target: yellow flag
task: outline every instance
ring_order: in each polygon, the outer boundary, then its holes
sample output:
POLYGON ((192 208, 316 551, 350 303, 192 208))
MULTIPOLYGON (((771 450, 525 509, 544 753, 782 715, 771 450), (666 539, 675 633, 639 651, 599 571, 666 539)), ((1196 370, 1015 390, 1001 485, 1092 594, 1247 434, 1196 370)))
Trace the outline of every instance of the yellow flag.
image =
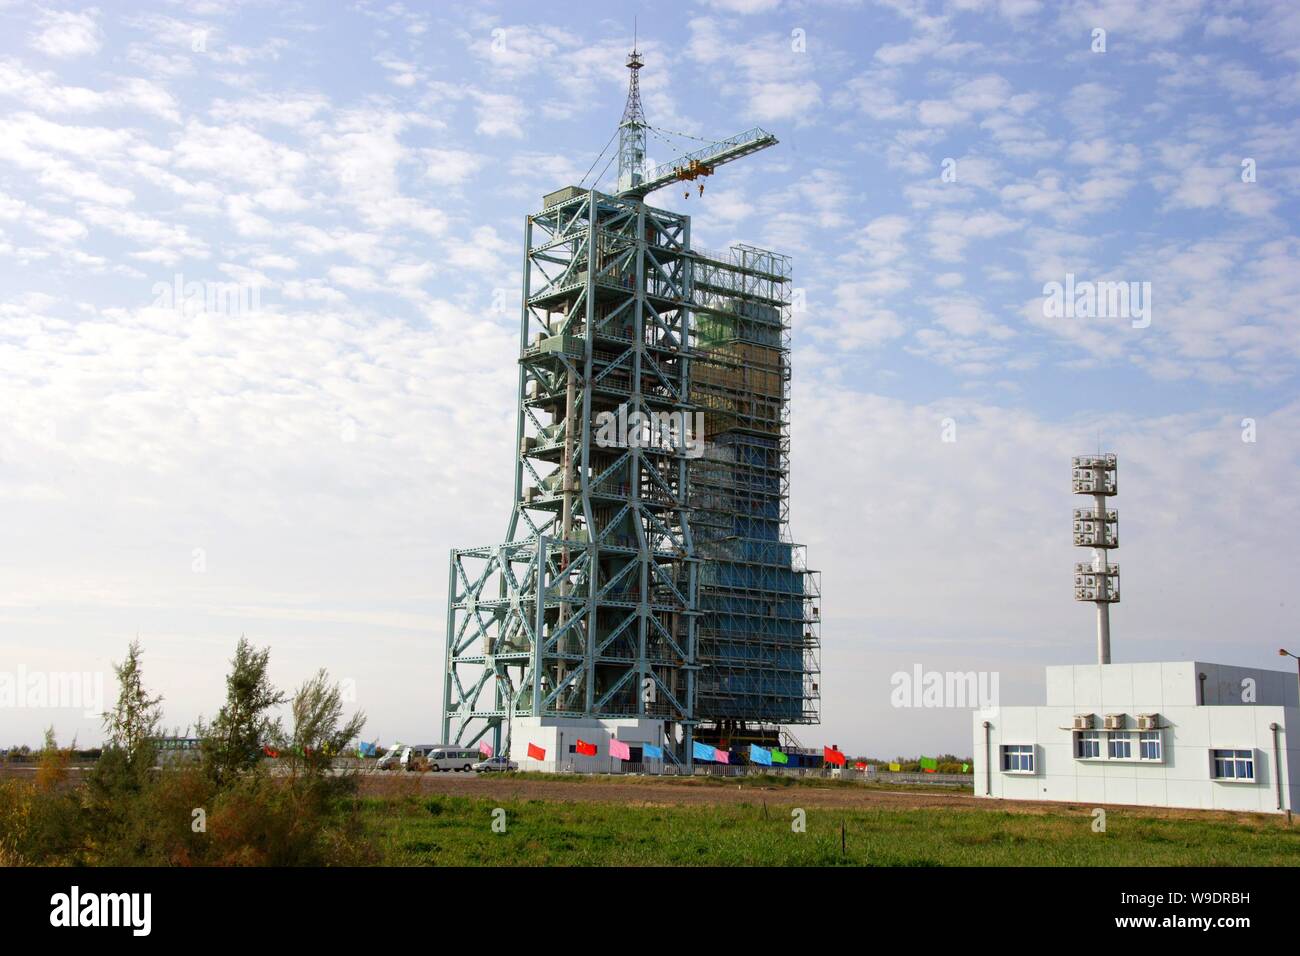
POLYGON ((901 771, 901 767, 899 763, 890 763, 889 766, 890 771, 897 772, 901 771))

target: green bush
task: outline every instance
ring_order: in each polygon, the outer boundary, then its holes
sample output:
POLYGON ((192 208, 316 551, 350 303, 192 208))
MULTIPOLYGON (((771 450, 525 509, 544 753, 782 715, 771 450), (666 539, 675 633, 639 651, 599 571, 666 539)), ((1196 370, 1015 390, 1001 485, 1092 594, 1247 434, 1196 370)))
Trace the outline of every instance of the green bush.
POLYGON ((125 662, 116 670, 122 690, 114 710, 103 716, 108 740, 98 761, 79 785, 66 773, 73 751, 59 747, 49 730, 33 780, 0 780, 0 865, 89 866, 236 865, 310 866, 361 865, 375 861, 361 822, 354 774, 332 774, 328 753, 337 751, 361 729, 362 715, 345 722, 338 691, 321 672, 302 687, 294 701, 292 737, 284 738, 266 712, 283 697, 266 679, 267 653, 254 651, 242 638, 228 684, 228 700, 211 727, 203 729, 198 763, 167 761, 157 766, 154 742, 159 724, 158 699, 142 687, 139 644, 132 644, 125 662), (273 774, 261 756, 259 741, 288 739, 305 758, 286 755, 273 774))

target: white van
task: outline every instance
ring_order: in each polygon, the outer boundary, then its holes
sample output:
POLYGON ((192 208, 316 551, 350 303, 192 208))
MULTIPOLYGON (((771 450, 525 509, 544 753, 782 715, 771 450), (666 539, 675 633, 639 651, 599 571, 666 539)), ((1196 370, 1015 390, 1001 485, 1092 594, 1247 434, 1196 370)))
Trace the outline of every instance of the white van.
POLYGON ((483 759, 483 754, 478 750, 449 746, 431 747, 424 756, 422 763, 427 764, 427 769, 431 771, 471 771, 475 765, 483 759))
POLYGON ((390 770, 407 767, 411 752, 411 748, 400 744, 388 749, 383 756, 378 759, 375 766, 379 770, 390 770))

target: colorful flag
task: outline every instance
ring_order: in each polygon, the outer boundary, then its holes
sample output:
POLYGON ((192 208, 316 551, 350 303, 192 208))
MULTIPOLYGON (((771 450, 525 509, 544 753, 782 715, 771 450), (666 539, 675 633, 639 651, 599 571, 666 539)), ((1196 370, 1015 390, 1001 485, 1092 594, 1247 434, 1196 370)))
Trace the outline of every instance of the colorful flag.
POLYGON ((773 747, 771 754, 772 763, 776 765, 784 765, 788 764, 788 756, 778 749, 773 747))
POLYGON ((626 743, 612 737, 609 742, 609 752, 611 757, 623 760, 630 760, 631 756, 629 747, 626 743))
POLYGON ((484 756, 489 758, 493 756, 493 747, 484 739, 479 741, 478 748, 479 750, 484 756))
POLYGON ((897 772, 901 771, 901 764, 892 762, 889 765, 889 770, 893 772, 897 772))
POLYGON ((527 750, 527 755, 529 759, 544 760, 547 752, 542 748, 529 742, 527 750))
POLYGON ((928 758, 924 756, 920 758, 920 766, 923 771, 930 772, 937 772, 937 758, 928 758))
POLYGON ((771 766, 773 758, 770 751, 757 745, 751 744, 750 751, 750 762, 754 764, 765 766, 771 766))
POLYGON ((648 744, 643 746, 643 753, 644 759, 650 759, 663 760, 663 751, 661 747, 648 744))
POLYGON ((358 742, 358 757, 375 756, 377 748, 377 741, 369 743, 363 742, 358 742))
POLYGON ((844 754, 836 749, 828 747, 824 747, 824 762, 833 765, 841 766, 845 764, 846 758, 844 754))
POLYGON ((729 764, 729 752, 719 749, 715 749, 715 760, 720 763, 729 764))
POLYGON ((714 761, 716 758, 716 750, 711 746, 695 741, 692 749, 693 759, 698 760, 714 761))
POLYGON ((597 753, 597 746, 592 743, 588 743, 578 739, 575 746, 575 753, 586 756, 595 756, 597 753))
POLYGON ((855 763, 855 768, 861 771, 865 771, 868 765, 864 762, 859 761, 855 763))

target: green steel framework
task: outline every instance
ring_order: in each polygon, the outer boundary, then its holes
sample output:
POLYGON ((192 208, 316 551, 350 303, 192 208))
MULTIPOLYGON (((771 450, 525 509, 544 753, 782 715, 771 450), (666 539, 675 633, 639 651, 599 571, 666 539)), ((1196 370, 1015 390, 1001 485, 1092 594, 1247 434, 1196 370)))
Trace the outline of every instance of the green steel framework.
MULTIPOLYGON (((649 206, 623 158, 618 196, 569 186, 549 195, 525 224, 514 499, 505 543, 450 553, 442 739, 471 746, 489 733, 499 753, 516 716, 663 719, 666 752, 689 766, 695 736, 714 742, 776 741, 775 726, 818 721, 819 578, 788 538, 790 260, 746 245, 718 254, 691 249, 689 217, 649 206), (597 442, 598 415, 682 413, 705 423, 698 457, 679 442, 597 442)), ((644 162, 636 74, 641 62, 633 52, 631 87, 619 151, 644 162)), ((714 154, 730 156, 771 135, 758 130, 724 142, 714 154)))
POLYGON ((690 250, 689 218, 628 198, 570 188, 548 197, 553 204, 526 221, 514 504, 504 544, 451 552, 443 727, 446 740, 472 745, 490 731, 499 750, 512 716, 649 717, 667 721, 667 746, 688 763, 697 723, 709 720, 712 740, 727 722, 811 723, 817 719, 818 581, 784 534, 761 554, 745 547, 717 516, 742 509, 737 497, 768 503, 784 533, 788 520, 788 259, 746 246, 723 255, 690 250), (624 405, 630 411, 706 412, 704 454, 691 459, 681 447, 602 447, 593 439, 597 415, 624 405), (747 365, 737 346, 759 337, 746 326, 766 326, 761 347, 777 357, 775 392, 725 380, 747 365), (775 438, 773 457, 736 466, 736 450, 766 433, 775 438), (753 566, 754 575, 740 583, 717 581, 716 569, 736 563, 753 566), (765 321, 734 321, 720 339, 717 317, 752 310, 761 305, 765 321), (752 623, 727 639, 712 624, 724 614, 752 623), (760 681, 745 693, 729 693, 727 684, 749 671, 760 681), (798 710, 766 704, 774 694, 789 703, 791 678, 797 678, 798 710), (710 529, 701 554, 693 534, 693 513, 710 529), (723 646, 753 648, 753 660, 721 652, 723 646), (788 651, 784 664, 763 653, 763 645, 788 651), (801 584, 796 593, 779 581, 794 574, 801 584))

